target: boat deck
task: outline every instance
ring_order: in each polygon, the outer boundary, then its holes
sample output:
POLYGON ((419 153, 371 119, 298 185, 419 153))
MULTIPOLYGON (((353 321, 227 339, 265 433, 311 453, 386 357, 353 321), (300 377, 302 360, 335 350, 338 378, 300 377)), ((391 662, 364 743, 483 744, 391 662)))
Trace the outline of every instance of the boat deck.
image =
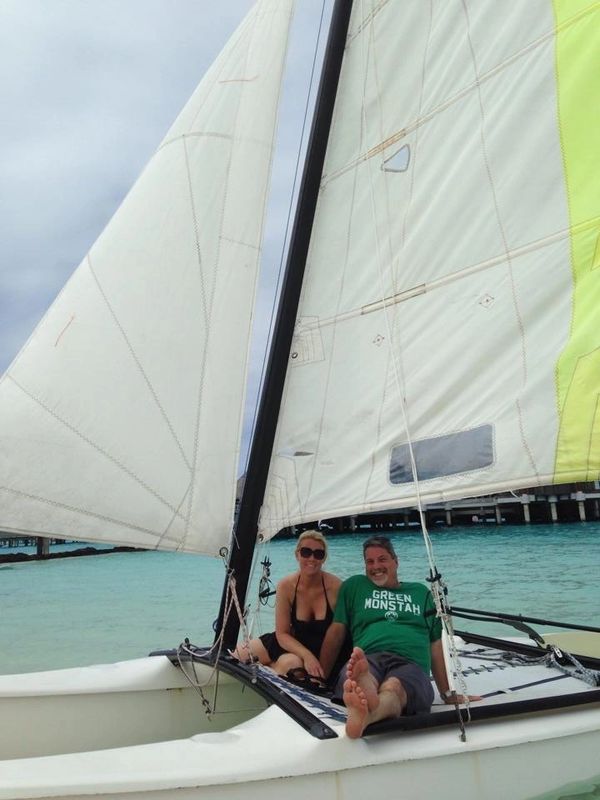
MULTIPOLYGON (((540 662, 548 652, 520 641, 499 640, 463 633, 459 650, 463 677, 470 695, 480 696, 481 700, 460 706, 461 718, 472 721, 570 707, 590 703, 600 703, 600 685, 594 686, 572 673, 573 666, 548 665, 540 662)), ((229 658, 220 663, 224 670, 250 685, 268 700, 277 704, 313 735, 320 739, 335 738, 346 723, 346 709, 331 699, 331 692, 313 692, 304 684, 297 684, 260 665, 247 666, 229 658)), ((457 707, 443 703, 436 690, 431 712, 378 723, 367 728, 366 736, 392 730, 411 730, 457 724, 457 707)), ((596 682, 600 681, 600 660, 580 655, 578 660, 592 677, 596 672, 596 682)), ((197 649, 194 660, 205 662, 204 650, 197 649)))

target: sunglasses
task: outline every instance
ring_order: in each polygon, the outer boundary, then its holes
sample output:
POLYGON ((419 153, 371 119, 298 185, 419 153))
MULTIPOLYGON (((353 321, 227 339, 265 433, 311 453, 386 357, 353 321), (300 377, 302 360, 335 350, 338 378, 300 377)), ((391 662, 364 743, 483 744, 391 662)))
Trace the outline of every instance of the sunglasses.
POLYGON ((320 561, 324 559, 326 554, 325 549, 320 548, 314 549, 307 547, 301 547, 298 551, 301 557, 306 558, 313 556, 316 560, 320 561))

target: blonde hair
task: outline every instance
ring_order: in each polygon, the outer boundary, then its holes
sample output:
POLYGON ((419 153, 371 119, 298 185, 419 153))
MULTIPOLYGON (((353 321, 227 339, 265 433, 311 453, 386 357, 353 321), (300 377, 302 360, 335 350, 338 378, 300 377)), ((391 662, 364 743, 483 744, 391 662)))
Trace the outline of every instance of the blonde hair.
POLYGON ((295 552, 297 553, 301 547, 303 541, 307 539, 311 539, 317 541, 322 544, 325 551, 326 558, 328 554, 328 547, 327 542, 323 534, 318 530, 314 529, 310 529, 303 532, 298 538, 296 544, 295 552))

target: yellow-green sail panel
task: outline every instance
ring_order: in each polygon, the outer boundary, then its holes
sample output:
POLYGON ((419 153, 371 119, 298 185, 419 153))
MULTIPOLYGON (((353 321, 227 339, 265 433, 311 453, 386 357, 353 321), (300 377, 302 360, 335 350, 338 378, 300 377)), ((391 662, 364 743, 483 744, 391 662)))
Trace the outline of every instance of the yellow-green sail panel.
POLYGON ((554 0, 556 23, 556 64, 559 122, 569 209, 573 279, 573 298, 570 336, 557 364, 557 381, 559 424, 555 470, 555 482, 598 479, 600 475, 600 421, 599 405, 600 383, 600 185, 597 175, 600 151, 600 2, 596 0, 554 0))

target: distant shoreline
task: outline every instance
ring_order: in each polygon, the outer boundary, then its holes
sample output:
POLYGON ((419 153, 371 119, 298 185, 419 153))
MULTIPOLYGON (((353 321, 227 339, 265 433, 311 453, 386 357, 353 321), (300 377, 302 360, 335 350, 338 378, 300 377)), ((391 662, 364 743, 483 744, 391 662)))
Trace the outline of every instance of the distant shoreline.
POLYGON ((134 552, 143 552, 144 548, 140 548, 125 546, 118 546, 110 548, 99 548, 87 546, 86 547, 52 553, 48 553, 39 555, 35 553, 30 554, 21 552, 4 554, 0 554, 0 564, 31 561, 40 561, 72 557, 96 555, 115 553, 134 552))

